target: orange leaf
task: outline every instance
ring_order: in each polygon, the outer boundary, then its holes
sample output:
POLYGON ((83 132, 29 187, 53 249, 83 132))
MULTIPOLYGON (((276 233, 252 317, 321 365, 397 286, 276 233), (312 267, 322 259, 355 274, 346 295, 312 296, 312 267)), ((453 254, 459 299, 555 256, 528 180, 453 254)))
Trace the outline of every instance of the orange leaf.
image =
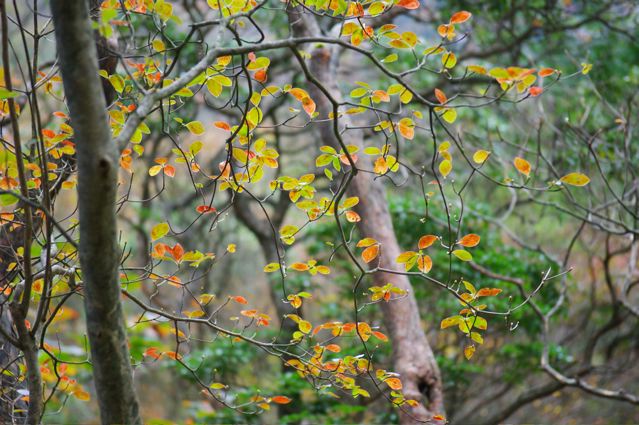
POLYGON ((263 83, 267 81, 267 74, 265 69, 261 69, 257 71, 256 71, 254 75, 255 80, 259 82, 263 83))
POLYGON ((157 352, 157 348, 155 347, 151 347, 144 351, 144 356, 148 356, 153 358, 157 360, 158 359, 161 357, 161 354, 157 352))
POLYGON ((514 160, 514 164, 516 168, 519 172, 523 174, 527 177, 530 175, 531 167, 530 163, 524 159, 520 157, 516 157, 514 160))
POLYGON ((374 336, 378 339, 385 342, 388 341, 388 337, 384 334, 381 332, 377 331, 373 331, 372 334, 374 336))
POLYGON ((375 259, 378 256, 379 252, 379 246, 380 245, 377 244, 370 246, 363 251, 361 255, 362 258, 364 262, 368 263, 375 259))
POLYGON ((400 379, 392 377, 393 378, 388 378, 384 381, 391 389, 396 390, 401 390, 403 386, 400 379))
POLYGON ((471 18, 472 14, 470 12, 466 11, 461 11, 452 15, 450 22, 452 24, 457 24, 462 23, 466 21, 471 18))
POLYGON ((302 106, 306 113, 310 116, 312 116, 315 111, 316 107, 316 105, 314 101, 309 97, 306 97, 302 99, 302 106))
POLYGON ((169 177, 174 177, 175 173, 175 168, 171 165, 166 165, 163 169, 164 174, 168 176, 169 177))
POLYGON ((431 246, 438 239, 437 236, 433 235, 425 235, 420 238, 418 244, 419 249, 425 249, 431 246))
POLYGON ((502 290, 497 288, 482 288, 477 292, 476 296, 478 297, 493 296, 497 295, 502 292, 502 290))
POLYGON ((82 390, 78 390, 73 393, 76 398, 83 401, 89 401, 90 399, 90 394, 87 392, 82 390))
POLYGON ((166 356, 172 359, 177 360, 181 359, 182 357, 180 354, 173 351, 169 351, 164 353, 166 356))
POLYGON ((345 214, 347 221, 352 222, 357 222, 361 221, 361 218, 358 213, 357 213, 353 211, 347 211, 345 214))
POLYGON ((172 249, 171 250, 172 255, 176 261, 180 261, 184 254, 184 250, 180 243, 176 243, 172 249))
POLYGON ((336 353, 340 352, 341 350, 340 346, 336 344, 330 344, 324 347, 324 348, 329 351, 336 353))
POLYGON ((296 262, 296 263, 291 264, 290 268, 297 271, 304 271, 309 270, 309 266, 307 264, 303 263, 296 262))
POLYGON ((234 301, 240 304, 248 304, 248 301, 242 296, 234 296, 232 297, 231 297, 234 301))
POLYGON ((542 68, 538 73, 539 76, 543 78, 553 74, 554 72, 555 74, 555 69, 551 68, 542 68))
POLYGON ((530 87, 529 92, 532 97, 534 97, 538 96, 543 92, 543 88, 536 86, 532 87, 530 87))
POLYGON ((414 137, 414 126, 410 120, 403 119, 399 121, 398 125, 398 129, 401 135, 405 138, 411 141, 414 137))
POLYGON ((396 5, 407 9, 415 9, 419 8, 420 5, 419 0, 399 0, 396 5))
POLYGON ((448 100, 446 94, 445 96, 444 92, 436 88, 434 91, 436 97, 441 104, 445 104, 447 101, 448 100))
POLYGON ((480 241, 480 236, 476 234, 468 234, 461 238, 458 242, 458 244, 459 244, 466 247, 473 247, 478 245, 480 241))
POLYGON ((242 310, 240 313, 244 316, 251 318, 256 316, 257 312, 258 311, 254 309, 252 310, 242 310))
POLYGON ((219 128, 226 131, 230 131, 230 127, 231 128, 228 123, 220 121, 218 121, 214 123, 215 127, 219 128))
POLYGON ((271 398, 272 402, 279 404, 287 404, 291 402, 292 400, 291 398, 284 396, 275 396, 271 398))
POLYGON ((432 260, 430 256, 426 255, 418 257, 418 268, 424 273, 428 273, 432 268, 432 260))

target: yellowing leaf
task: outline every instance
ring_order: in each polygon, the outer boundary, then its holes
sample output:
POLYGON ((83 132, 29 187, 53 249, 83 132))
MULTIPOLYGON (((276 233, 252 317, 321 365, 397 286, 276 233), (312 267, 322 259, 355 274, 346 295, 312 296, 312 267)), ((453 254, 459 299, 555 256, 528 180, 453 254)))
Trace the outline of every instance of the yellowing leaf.
POLYGON ((78 390, 73 392, 74 396, 80 400, 85 401, 89 401, 90 399, 90 394, 87 392, 82 390, 78 390))
POLYGON ((462 320, 462 316, 456 315, 458 316, 454 316, 443 319, 440 324, 440 329, 444 329, 449 327, 458 325, 462 320))
POLYGON ((151 233, 151 237, 153 241, 160 239, 168 233, 170 228, 169 227, 168 223, 164 222, 156 225, 152 228, 151 233))
POLYGON ((446 52, 448 53, 443 54, 441 60, 444 67, 449 69, 454 67, 457 63, 457 59, 454 53, 450 52, 446 52))
POLYGON ((263 271, 267 273, 273 272, 280 269, 280 264, 278 263, 270 263, 264 267, 263 271))
POLYGON ((185 125, 191 133, 195 135, 200 135, 204 133, 205 129, 203 125, 200 121, 193 121, 185 125))
POLYGON ((356 246, 361 248, 362 247, 367 247, 377 243, 377 242, 375 239, 371 238, 364 238, 358 242, 356 246))
POLYGON ((583 174, 579 173, 572 173, 562 176, 560 180, 564 183, 575 186, 583 186, 587 185, 590 181, 589 177, 583 174))
POLYGON ((593 65, 589 63, 582 63, 581 65, 582 67, 581 73, 584 75, 588 74, 591 70, 593 65))
POLYGON ((472 261, 472 256, 469 251, 463 250, 455 250, 451 253, 454 255, 459 259, 463 261, 472 261))
POLYGON ((478 164, 480 164, 484 163, 487 159, 489 157, 490 153, 489 151, 481 150, 477 150, 473 156, 473 161, 478 164))
POLYGON ((311 331, 312 327, 312 324, 309 322, 305 320, 300 320, 298 324, 299 330, 305 334, 307 334, 311 331))
POLYGON ((472 357, 475 351, 475 346, 473 345, 469 345, 471 346, 466 346, 464 349, 464 355, 467 360, 470 360, 472 357))
POLYGON ((523 174, 527 177, 529 177, 531 169, 531 166, 529 162, 524 159, 520 157, 516 157, 514 160, 514 164, 516 168, 519 172, 523 174))
POLYGON ((443 108, 444 110, 443 114, 441 116, 445 121, 451 124, 454 123, 457 117, 457 113, 456 109, 450 108, 443 108))
POLYGON ((120 75, 114 74, 108 77, 109 80, 116 92, 121 93, 123 92, 125 83, 123 78, 120 75))
POLYGON ((452 165, 451 161, 446 159, 439 164, 439 170, 443 177, 445 177, 450 173, 452 169, 452 165))
POLYGON ((208 387, 214 390, 226 388, 226 385, 222 383, 216 382, 217 383, 213 383, 208 387))

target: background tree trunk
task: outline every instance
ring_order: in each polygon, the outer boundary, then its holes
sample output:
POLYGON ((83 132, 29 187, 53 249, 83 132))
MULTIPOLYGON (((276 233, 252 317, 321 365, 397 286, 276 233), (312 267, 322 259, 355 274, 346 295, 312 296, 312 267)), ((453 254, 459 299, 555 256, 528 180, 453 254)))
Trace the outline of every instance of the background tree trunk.
MULTIPOLYGON (((373 275, 371 285, 382 286, 390 282, 407 292, 407 296, 400 300, 382 304, 385 326, 393 342, 393 370, 400 374, 405 398, 419 401, 418 406, 400 411, 400 423, 408 424, 431 420, 434 414, 444 414, 443 391, 440 373, 435 357, 422 328, 418 307, 410 282, 406 276, 382 273, 378 272, 373 275)), ((360 173, 354 177, 348 189, 348 194, 359 197, 359 203, 355 208, 362 218, 358 225, 362 237, 372 237, 382 244, 379 263, 384 267, 396 268, 395 260, 401 252, 394 230, 383 185, 368 174, 360 173)), ((334 47, 323 45, 313 49, 308 67, 310 72, 337 102, 342 101, 337 84, 337 70, 338 56, 334 47)), ((297 9, 288 12, 294 36, 322 36, 315 17, 308 13, 298 13, 297 9)), ((327 117, 333 110, 333 105, 330 100, 318 87, 309 85, 309 94, 315 102, 321 118, 327 117)), ((334 133, 331 120, 314 124, 318 130, 323 143, 332 147, 339 151, 341 147, 334 133)), ((362 143, 361 137, 350 137, 346 142, 361 147, 362 143)), ((350 121, 347 114, 339 118, 343 126, 349 126, 350 121)))
POLYGON ((115 206, 118 167, 117 152, 108 124, 102 86, 98 74, 98 63, 94 37, 86 1, 54 0, 51 4, 55 27, 57 47, 63 82, 74 130, 77 154, 80 227, 80 243, 79 254, 84 285, 87 329, 90 344, 95 384, 102 423, 141 423, 138 405, 133 385, 129 353, 120 296, 118 267, 120 259, 117 237, 115 206))

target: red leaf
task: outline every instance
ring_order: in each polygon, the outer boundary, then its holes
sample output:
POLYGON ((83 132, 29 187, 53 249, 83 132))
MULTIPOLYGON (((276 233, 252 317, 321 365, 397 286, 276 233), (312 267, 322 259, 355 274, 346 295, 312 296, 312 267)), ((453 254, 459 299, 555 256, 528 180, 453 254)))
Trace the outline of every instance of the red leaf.
POLYGON ((196 207, 196 211, 201 214, 211 213, 216 212, 216 208, 205 205, 201 205, 196 207))

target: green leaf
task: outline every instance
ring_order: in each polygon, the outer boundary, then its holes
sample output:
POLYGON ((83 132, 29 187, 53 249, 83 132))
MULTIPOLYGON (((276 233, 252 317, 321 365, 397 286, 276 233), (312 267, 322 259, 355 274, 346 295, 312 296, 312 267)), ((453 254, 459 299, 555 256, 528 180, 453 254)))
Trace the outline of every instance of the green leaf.
POLYGON ((16 204, 18 201, 18 197, 14 196, 11 194, 5 193, 7 194, 4 194, 0 195, 0 206, 8 206, 16 204))
POLYGON ((470 323, 476 328, 482 330, 486 330, 487 328, 487 320, 480 316, 477 316, 470 319, 470 323))
POLYGON ((10 91, 3 87, 0 87, 0 99, 2 99, 2 100, 15 97, 19 95, 19 93, 12 91, 10 91))
POLYGON ((472 257, 471 253, 465 250, 455 250, 451 253, 454 255, 459 259, 462 261, 472 261, 472 257))

